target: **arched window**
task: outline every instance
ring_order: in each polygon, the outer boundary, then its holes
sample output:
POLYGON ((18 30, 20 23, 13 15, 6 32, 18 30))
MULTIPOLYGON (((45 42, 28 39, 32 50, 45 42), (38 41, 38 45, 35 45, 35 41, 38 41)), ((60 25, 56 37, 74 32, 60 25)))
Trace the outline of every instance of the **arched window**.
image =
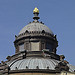
POLYGON ((44 29, 43 31, 42 29, 42 33, 45 33, 44 29))

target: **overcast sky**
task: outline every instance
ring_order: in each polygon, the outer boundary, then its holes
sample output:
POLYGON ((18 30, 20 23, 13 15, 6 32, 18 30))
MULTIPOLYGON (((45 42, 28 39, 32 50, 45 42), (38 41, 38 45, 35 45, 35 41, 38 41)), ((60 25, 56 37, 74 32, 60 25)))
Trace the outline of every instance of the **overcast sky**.
POLYGON ((33 10, 36 6, 39 10, 39 12, 40 20, 38 20, 44 22, 44 24, 48 26, 54 33, 55 34, 57 35, 58 43, 59 45, 57 49, 57 54, 61 55, 62 54, 66 56, 65 60, 67 60, 70 64, 75 65, 75 0, 0 0, 0 61, 4 60, 5 62, 5 60, 8 55, 12 55, 16 53, 15 52, 14 43, 13 43, 15 39, 15 35, 19 35, 18 34, 23 27, 28 24, 28 23, 33 21, 33 10))

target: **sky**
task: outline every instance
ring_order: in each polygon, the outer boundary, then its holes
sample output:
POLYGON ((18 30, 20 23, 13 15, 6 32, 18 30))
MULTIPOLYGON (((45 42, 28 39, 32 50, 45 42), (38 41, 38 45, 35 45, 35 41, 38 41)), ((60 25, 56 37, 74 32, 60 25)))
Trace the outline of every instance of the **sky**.
POLYGON ((15 50, 14 43, 13 43, 15 39, 15 35, 18 35, 21 29, 28 24, 28 23, 33 21, 33 10, 36 6, 39 10, 40 15, 39 13, 40 20, 38 21, 41 21, 52 30, 55 35, 57 35, 58 45, 59 45, 57 49, 57 54, 62 55, 66 56, 65 57, 65 61, 66 59, 70 64, 75 65, 75 0, 0 0, 0 61, 5 61, 7 56, 10 56, 15 54, 15 50))

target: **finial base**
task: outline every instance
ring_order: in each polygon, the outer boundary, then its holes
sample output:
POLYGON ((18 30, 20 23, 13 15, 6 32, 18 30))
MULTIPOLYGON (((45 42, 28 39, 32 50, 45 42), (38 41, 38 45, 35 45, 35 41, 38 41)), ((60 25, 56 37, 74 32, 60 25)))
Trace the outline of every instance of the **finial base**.
POLYGON ((32 13, 34 14, 34 15, 33 19, 36 20, 40 19, 40 17, 38 17, 39 13, 37 12, 32 13))

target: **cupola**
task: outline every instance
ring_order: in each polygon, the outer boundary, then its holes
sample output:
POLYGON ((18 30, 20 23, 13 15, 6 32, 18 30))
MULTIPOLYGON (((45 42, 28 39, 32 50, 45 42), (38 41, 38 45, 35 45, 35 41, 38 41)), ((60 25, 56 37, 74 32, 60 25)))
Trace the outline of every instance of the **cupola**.
POLYGON ((56 53, 56 48, 58 45, 58 43, 56 37, 51 30, 52 29, 49 29, 46 25, 45 26, 43 22, 40 22, 37 20, 41 18, 39 16, 38 18, 39 12, 38 8, 35 8, 33 11, 34 16, 33 19, 34 19, 33 22, 31 22, 23 28, 22 29, 19 33, 18 37, 17 35, 15 41, 14 42, 16 50, 16 53, 26 50, 31 51, 42 51, 44 48, 44 50, 48 50, 49 52, 56 53))

